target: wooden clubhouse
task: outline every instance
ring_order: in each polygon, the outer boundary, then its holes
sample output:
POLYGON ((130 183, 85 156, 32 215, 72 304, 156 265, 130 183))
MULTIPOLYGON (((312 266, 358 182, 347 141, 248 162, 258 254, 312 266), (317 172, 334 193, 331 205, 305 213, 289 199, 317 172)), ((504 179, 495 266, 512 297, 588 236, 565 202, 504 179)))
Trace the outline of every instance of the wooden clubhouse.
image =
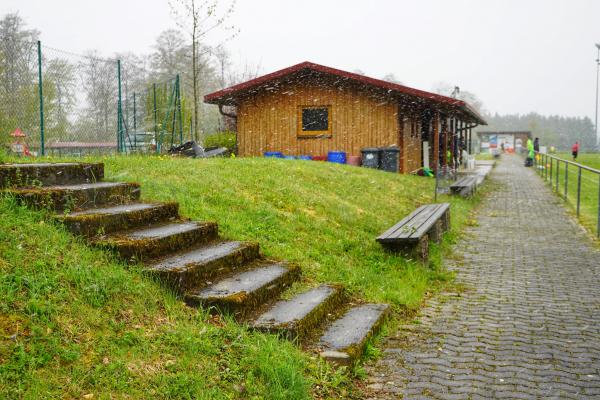
POLYGON ((411 173, 425 167, 436 169, 436 165, 451 165, 457 162, 463 149, 471 153, 471 129, 486 124, 482 117, 464 101, 357 74, 308 62, 304 62, 207 95, 203 98, 207 104, 216 104, 223 115, 236 119, 238 156, 261 156, 264 152, 275 151, 290 155, 302 155, 321 156, 330 151, 343 151, 350 155, 360 155, 363 148, 398 146, 400 150, 400 172, 411 173))

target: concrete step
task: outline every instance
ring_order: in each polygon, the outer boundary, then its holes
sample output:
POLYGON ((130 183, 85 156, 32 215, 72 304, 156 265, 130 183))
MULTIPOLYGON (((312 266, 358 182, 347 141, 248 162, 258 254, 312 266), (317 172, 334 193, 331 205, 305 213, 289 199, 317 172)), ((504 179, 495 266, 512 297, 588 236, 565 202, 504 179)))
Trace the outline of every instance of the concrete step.
POLYGON ((93 183, 101 181, 104 175, 104 167, 103 163, 31 163, 29 164, 4 164, 0 165, 0 188, 11 187, 24 187, 47 186, 88 183, 93 183))
POLYGON ((369 338, 377 332, 385 318, 389 312, 389 306, 386 304, 363 304, 351 308, 339 319, 335 321, 329 326, 321 337, 317 346, 319 348, 321 357, 336 364, 349 365, 361 356, 369 338))
POLYGON ((260 316, 250 325, 254 328, 263 331, 277 333, 291 340, 297 339, 301 339, 314 328, 324 321, 328 313, 332 312, 344 299, 343 289, 339 286, 333 285, 323 285, 316 288, 303 292, 289 300, 283 300, 278 302, 260 316))
POLYGON ((163 256, 167 254, 214 240, 217 236, 218 231, 217 224, 212 222, 194 222, 179 221, 169 223, 159 224, 144 228, 117 232, 92 238, 92 242, 101 247, 110 249, 116 252, 122 257, 130 260, 145 261, 163 256))
POLYGON ((168 203, 133 203, 115 206, 100 208, 96 208, 56 215, 56 219, 66 225, 72 233, 89 237, 101 234, 106 234, 121 230, 125 230, 146 225, 147 226, 161 222, 171 221, 178 218, 178 204, 174 202, 168 203))
POLYGON ((40 208, 46 208, 53 209, 57 211, 87 209, 102 206, 126 204, 139 199, 140 195, 140 184, 132 183, 104 182, 38 187, 32 188, 16 188, 7 190, 22 202, 29 206, 40 208))
POLYGON ((181 252, 156 261, 147 266, 148 270, 170 284, 178 290, 184 292, 191 289, 203 287, 212 284, 216 278, 224 276, 238 270, 259 257, 259 243, 251 242, 229 241, 215 241, 190 250, 185 250, 181 252))
POLYGON ((188 304, 209 307, 215 310, 232 313, 236 318, 240 319, 248 315, 248 313, 266 301, 275 298, 288 286, 300 277, 300 268, 282 263, 266 263, 250 270, 237 273, 204 288, 188 291, 185 295, 185 299, 188 304))

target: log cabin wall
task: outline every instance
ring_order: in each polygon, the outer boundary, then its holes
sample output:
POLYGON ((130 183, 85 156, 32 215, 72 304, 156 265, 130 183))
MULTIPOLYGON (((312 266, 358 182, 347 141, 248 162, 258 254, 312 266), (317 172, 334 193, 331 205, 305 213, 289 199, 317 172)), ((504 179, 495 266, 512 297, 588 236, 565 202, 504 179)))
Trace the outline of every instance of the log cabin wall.
POLYGON ((400 133, 401 137, 401 156, 400 171, 403 173, 411 173, 422 167, 422 151, 421 128, 419 118, 401 111, 400 112, 400 123, 401 129, 400 133))
MULTIPOLYGON (((360 155, 361 148, 399 145, 400 133, 398 119, 398 106, 396 100, 379 92, 345 84, 339 80, 329 81, 315 77, 308 77, 290 82, 278 84, 270 90, 261 90, 239 101, 238 114, 238 151, 240 156, 261 156, 266 151, 280 151, 287 155, 326 155, 328 151, 344 151, 349 155, 360 155), (330 138, 298 137, 299 108, 302 106, 330 106, 331 132, 330 138)), ((407 146, 415 151, 416 139, 408 138, 407 146)), ((412 160, 408 171, 417 164, 412 160)), ((418 161, 420 168, 420 157, 418 161)))

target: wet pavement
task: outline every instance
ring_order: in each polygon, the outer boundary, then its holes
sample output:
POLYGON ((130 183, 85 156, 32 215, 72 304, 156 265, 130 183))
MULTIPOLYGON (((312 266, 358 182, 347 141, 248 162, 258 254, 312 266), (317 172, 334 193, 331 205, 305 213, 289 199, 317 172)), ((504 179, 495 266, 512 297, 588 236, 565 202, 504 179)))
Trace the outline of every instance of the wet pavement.
POLYGON ((419 323, 402 326, 383 343, 384 353, 376 364, 368 367, 367 398, 378 399, 406 398, 449 399, 483 399, 498 398, 527 399, 600 398, 600 253, 589 238, 567 212, 562 203, 532 170, 523 167, 521 157, 505 156, 489 177, 499 187, 486 198, 477 213, 478 226, 468 227, 465 238, 455 246, 456 261, 447 260, 447 267, 457 272, 457 281, 468 289, 459 293, 443 293, 430 300, 417 318, 419 323))

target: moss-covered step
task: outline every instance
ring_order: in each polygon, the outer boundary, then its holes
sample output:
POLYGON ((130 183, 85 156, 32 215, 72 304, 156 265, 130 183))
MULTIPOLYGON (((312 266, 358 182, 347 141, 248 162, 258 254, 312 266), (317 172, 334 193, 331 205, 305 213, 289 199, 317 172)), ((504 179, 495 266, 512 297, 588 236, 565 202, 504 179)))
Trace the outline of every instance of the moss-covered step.
POLYGON ((218 232, 217 224, 213 222, 202 222, 179 221, 168 223, 158 224, 140 229, 133 229, 95 237, 91 239, 93 243, 101 247, 110 249, 116 252, 122 257, 130 260, 145 261, 187 248, 214 240, 217 236, 218 232))
POLYGON ((28 164, 0 164, 0 187, 21 187, 44 186, 61 185, 83 183, 92 183, 102 181, 104 174, 104 165, 101 163, 32 163, 28 164))
POLYGON ((186 250, 163 258, 147 265, 148 270, 170 284, 181 292, 210 285, 216 278, 224 276, 238 270, 259 257, 259 245, 255 242, 229 241, 215 241, 192 249, 186 250))
POLYGON ((339 319, 333 322, 326 330, 318 342, 318 346, 321 357, 336 364, 349 365, 355 360, 361 356, 368 340, 372 335, 376 333, 385 319, 389 312, 389 305, 385 304, 363 304, 351 308, 339 319))
POLYGON ((297 266, 276 262, 270 262, 243 272, 239 272, 206 287, 189 291, 185 294, 185 299, 188 304, 209 307, 216 311, 228 312, 233 314, 236 318, 241 319, 246 316, 259 305, 278 296, 284 289, 299 278, 300 270, 297 266))
POLYGON ((16 198, 27 205, 32 207, 52 209, 58 211, 87 209, 101 206, 125 204, 138 200, 140 196, 140 184, 132 183, 104 182, 98 182, 96 183, 87 183, 68 185, 50 186, 27 188, 16 188, 8 189, 8 192, 13 194, 16 198))
POLYGON ((327 315, 335 310, 342 302, 344 298, 344 292, 342 287, 338 285, 322 285, 299 294, 288 300, 282 300, 276 303, 265 312, 257 317, 251 324, 253 328, 267 332, 277 333, 292 340, 297 339, 301 339, 314 328, 318 326, 325 320, 327 315))
POLYGON ((131 228, 151 225, 161 222, 172 221, 178 219, 178 203, 174 202, 167 203, 133 203, 107 207, 90 209, 57 215, 56 219, 66 225, 71 232, 78 235, 89 237, 101 234, 106 234, 121 230, 126 230, 131 228))

